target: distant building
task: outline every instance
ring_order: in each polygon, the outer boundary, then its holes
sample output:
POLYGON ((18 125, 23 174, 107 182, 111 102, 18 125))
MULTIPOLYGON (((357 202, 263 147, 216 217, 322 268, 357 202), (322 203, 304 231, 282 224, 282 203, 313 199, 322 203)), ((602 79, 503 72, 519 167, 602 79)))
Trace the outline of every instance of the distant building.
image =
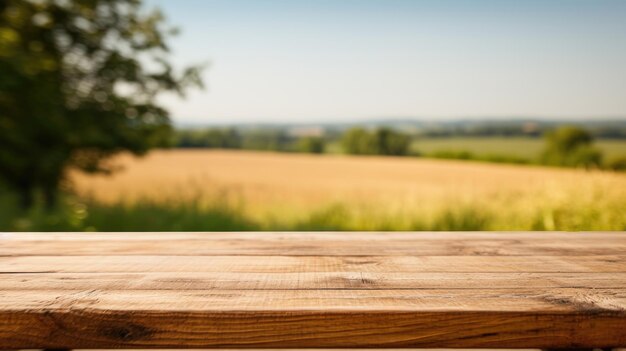
POLYGON ((522 129, 523 133, 528 134, 534 134, 540 131, 538 130, 540 129, 538 124, 534 122, 527 122, 523 124, 522 129))
POLYGON ((288 130, 288 135, 294 137, 320 137, 324 136, 325 132, 324 128, 320 127, 294 127, 288 130))

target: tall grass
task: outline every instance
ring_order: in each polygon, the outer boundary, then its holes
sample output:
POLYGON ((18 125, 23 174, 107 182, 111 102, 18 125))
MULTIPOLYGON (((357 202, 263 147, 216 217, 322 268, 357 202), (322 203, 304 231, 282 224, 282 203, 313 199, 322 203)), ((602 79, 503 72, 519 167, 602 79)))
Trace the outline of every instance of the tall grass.
POLYGON ((105 204, 89 199, 83 199, 70 195, 65 195, 58 207, 51 211, 45 211, 41 205, 25 212, 18 209, 14 200, 8 197, 0 201, 0 231, 236 231, 259 230, 258 224, 249 219, 234 205, 216 200, 210 203, 202 202, 198 200, 159 202, 151 200, 145 200, 128 203, 105 204))
POLYGON ((48 212, 39 207, 23 212, 18 209, 14 200, 6 196, 0 198, 0 231, 253 231, 357 231, 395 231, 418 230, 448 231, 467 230, 626 230, 625 206, 620 202, 605 203, 601 206, 594 206, 586 200, 577 205, 546 201, 544 205, 521 210, 518 203, 509 209, 481 206, 481 204, 450 204, 434 211, 393 212, 355 204, 333 203, 296 216, 281 216, 277 214, 259 219, 248 216, 241 204, 236 205, 227 200, 217 199, 208 202, 199 200, 183 201, 165 201, 141 200, 130 203, 116 203, 108 204, 67 195, 55 210, 48 212))

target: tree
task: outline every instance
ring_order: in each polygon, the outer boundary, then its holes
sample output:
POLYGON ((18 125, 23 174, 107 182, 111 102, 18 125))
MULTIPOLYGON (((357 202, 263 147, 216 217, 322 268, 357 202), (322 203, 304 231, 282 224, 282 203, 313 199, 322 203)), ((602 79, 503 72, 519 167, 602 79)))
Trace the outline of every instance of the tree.
POLYGON ((241 147, 244 149, 278 151, 288 151, 291 147, 292 140, 284 130, 278 129, 271 129, 267 130, 261 129, 253 130, 243 132, 241 138, 242 138, 241 147))
POLYGON ((174 132, 173 146, 183 148, 213 148, 234 149, 241 148, 241 137, 235 129, 231 128, 222 129, 215 128, 196 130, 198 129, 179 130, 174 132))
POLYGON ((342 138, 342 145, 345 152, 350 154, 373 155, 405 155, 409 152, 410 138, 408 135, 393 130, 389 128, 380 128, 370 132, 362 128, 352 128, 345 132, 342 138))
POLYGON ((600 151, 593 147, 593 138, 590 133, 583 129, 572 126, 564 126, 548 132, 545 135, 546 146, 542 155, 542 159, 543 163, 552 165, 576 167, 598 167, 601 165, 602 155, 600 151))
POLYGON ((71 168, 89 172, 111 172, 110 157, 124 151, 139 155, 167 141, 171 128, 167 111, 154 101, 158 93, 169 91, 181 94, 191 85, 201 86, 198 66, 176 71, 169 62, 167 40, 175 31, 165 26, 163 16, 157 11, 146 13, 140 0, 75 0, 71 1, 1 0, 0 8, 0 179, 18 192, 23 208, 32 206, 35 192, 41 192, 47 208, 55 205, 59 187, 71 168))
POLYGON ((403 133, 397 132, 389 128, 379 128, 375 133, 376 140, 377 142, 378 154, 385 155, 397 155, 395 156, 405 155, 408 153, 410 144, 410 137, 403 133))
POLYGON ((319 137, 303 137, 299 138, 295 149, 299 152, 309 153, 320 154, 324 152, 325 146, 323 138, 319 137))
POLYGON ((376 141, 372 133, 362 128, 356 127, 348 130, 344 133, 341 139, 341 143, 343 148, 346 153, 351 154, 359 154, 361 155, 376 154, 378 150, 377 148, 376 141))

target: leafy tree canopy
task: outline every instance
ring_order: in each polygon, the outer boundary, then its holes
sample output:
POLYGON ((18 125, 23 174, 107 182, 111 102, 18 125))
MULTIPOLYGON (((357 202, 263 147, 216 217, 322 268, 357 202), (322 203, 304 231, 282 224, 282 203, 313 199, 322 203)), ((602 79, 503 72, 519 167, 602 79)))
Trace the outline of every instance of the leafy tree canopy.
POLYGON ((32 205, 34 192, 41 191, 48 206, 54 205, 56 193, 68 170, 77 169, 89 172, 109 172, 113 169, 107 161, 114 154, 125 151, 141 155, 166 140, 171 129, 168 112, 155 101, 157 94, 167 91, 182 94, 189 85, 201 85, 198 66, 176 71, 168 61, 167 39, 176 32, 165 25, 164 18, 158 11, 148 12, 138 0, 1 0, 0 8, 0 179, 18 191, 25 207, 32 205))
POLYGON ((574 126, 563 126, 545 134, 546 146, 542 156, 543 162, 547 164, 562 166, 584 167, 588 168, 593 167, 599 167, 602 162, 602 153, 593 146, 593 138, 591 134, 585 130, 574 126))

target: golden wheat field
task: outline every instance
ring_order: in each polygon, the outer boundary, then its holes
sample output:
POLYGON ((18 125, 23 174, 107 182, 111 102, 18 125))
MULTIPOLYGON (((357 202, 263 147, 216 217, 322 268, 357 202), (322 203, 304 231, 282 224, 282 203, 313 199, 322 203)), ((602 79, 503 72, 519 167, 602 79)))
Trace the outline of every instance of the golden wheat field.
POLYGON ((147 199, 169 203, 179 201, 221 202, 236 206, 247 215, 260 219, 279 219, 304 217, 321 210, 349 212, 345 220, 359 221, 361 228, 377 227, 380 221, 394 220, 394 228, 409 228, 413 218, 434 218, 443 212, 466 211, 465 215, 489 215, 491 229, 518 229, 533 226, 543 228, 624 229, 626 209, 626 176, 618 173, 539 167, 411 158, 336 156, 237 151, 189 150, 155 151, 143 158, 119 157, 115 162, 123 169, 112 176, 73 175, 73 182, 77 193, 107 203, 130 202, 147 199))

